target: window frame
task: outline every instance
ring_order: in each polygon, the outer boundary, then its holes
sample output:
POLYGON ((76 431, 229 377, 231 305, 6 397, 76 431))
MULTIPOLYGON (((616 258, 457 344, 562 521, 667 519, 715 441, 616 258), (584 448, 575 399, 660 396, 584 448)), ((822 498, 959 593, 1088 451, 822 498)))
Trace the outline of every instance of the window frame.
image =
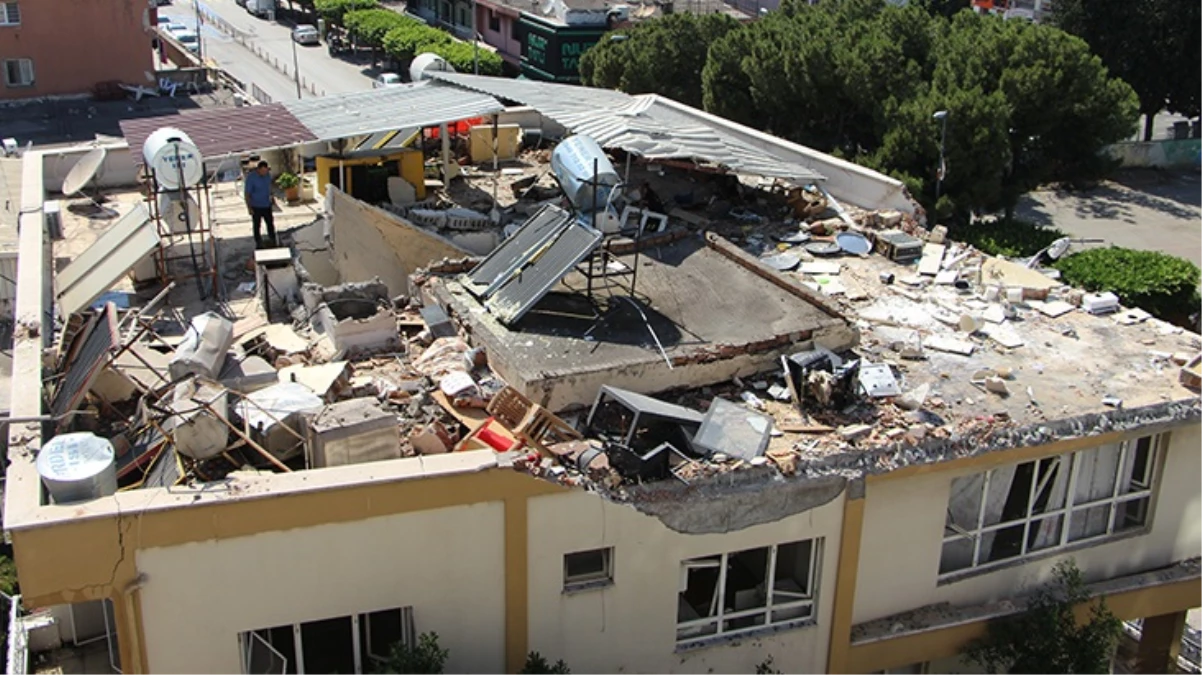
POLYGON ((0 2, 0 27, 12 27, 21 25, 21 15, 19 2, 14 0, 8 0, 4 2, 0 2), (9 18, 10 7, 15 10, 16 20, 12 22, 9 18))
POLYGON ((377 615, 387 612, 397 612, 400 618, 400 641, 411 646, 416 646, 416 633, 412 606, 400 606, 360 612, 346 616, 335 616, 245 631, 238 634, 243 673, 250 673, 250 664, 252 644, 256 638, 284 660, 284 673, 289 672, 289 664, 293 668, 291 672, 305 674, 303 626, 332 620, 349 618, 351 622, 351 645, 356 674, 375 672, 382 662, 380 655, 371 653, 373 648, 370 625, 372 615, 377 615), (293 657, 291 661, 282 655, 272 642, 271 631, 277 629, 289 629, 292 636, 293 657))
MULTIPOLYGON (((968 530, 945 521, 941 541, 939 564, 942 568, 945 547, 951 542, 969 540, 974 548, 968 566, 945 572, 938 571, 938 581, 943 582, 1033 560, 1046 555, 1103 543, 1144 531, 1151 524, 1166 444, 1166 434, 1153 434, 1124 440, 1119 442, 997 467, 981 472, 966 474, 960 478, 983 476, 974 529, 968 530), (985 525, 991 477, 999 471, 1022 466, 1033 463, 1034 469, 1024 515, 1017 518, 985 525), (1107 496, 1081 499, 1077 494, 1081 469, 1087 455, 1099 453, 1115 445, 1119 446, 1114 477, 1107 496), (1061 506, 1035 513, 1040 462, 1058 460, 1062 468, 1067 464, 1069 472, 1061 506), (982 544, 987 535, 1022 526, 1022 535, 1018 554, 996 560, 982 560, 982 544), (1107 526, 1102 532, 1070 539, 1074 515, 1081 518, 1085 511, 1104 506, 1108 509, 1107 526), (1033 526, 1050 519, 1060 519, 1058 538, 1054 544, 1032 550, 1031 537, 1033 526), (1144 501, 1143 522, 1123 529, 1117 529, 1121 505, 1144 501), (1149 441, 1144 485, 1134 480, 1134 456, 1143 440, 1149 441), (1122 485, 1126 479, 1137 488, 1123 494, 1122 485)), ((949 495, 947 509, 950 513, 953 495, 949 495)))
POLYGON ((570 552, 563 555, 563 592, 568 593, 583 590, 605 587, 614 584, 614 565, 613 558, 614 550, 612 546, 570 552), (602 571, 579 575, 569 575, 569 557, 574 556, 584 555, 602 553, 602 571))
POLYGON ((3 58, 4 78, 5 83, 8 88, 26 88, 33 87, 36 82, 36 73, 32 59, 23 57, 3 58), (28 64, 28 70, 29 78, 28 82, 14 82, 9 76, 9 63, 15 63, 19 74, 24 74, 24 69, 21 64, 28 64))
POLYGON ((490 9, 487 22, 488 30, 494 33, 501 33, 501 23, 500 16, 494 9, 490 9))
POLYGON ((715 614, 685 621, 676 620, 676 644, 679 649, 761 631, 813 625, 817 623, 818 595, 824 539, 819 537, 796 540, 736 551, 693 557, 680 562, 680 571, 684 578, 678 588, 676 598, 678 604, 682 601, 681 594, 687 591, 689 566, 700 569, 713 567, 713 558, 717 557, 718 576, 714 592, 715 614), (764 586, 765 598, 763 607, 726 612, 726 585, 731 556, 763 548, 768 550, 764 586), (806 597, 774 604, 778 551, 783 546, 810 544, 806 597), (725 628, 728 621, 753 617, 763 614, 764 622, 734 629, 725 628), (772 621, 774 613, 807 607, 808 612, 803 616, 772 621), (682 630, 703 629, 712 625, 715 631, 681 636, 682 630))

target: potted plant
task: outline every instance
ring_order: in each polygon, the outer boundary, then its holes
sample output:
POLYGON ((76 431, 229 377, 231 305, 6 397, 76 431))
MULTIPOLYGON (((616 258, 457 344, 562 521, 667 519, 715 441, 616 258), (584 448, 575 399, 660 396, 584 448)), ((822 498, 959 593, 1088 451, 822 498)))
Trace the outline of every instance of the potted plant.
POLYGON ((288 202, 296 202, 299 198, 299 185, 300 181, 297 175, 289 172, 284 172, 277 178, 276 182, 277 186, 284 190, 285 196, 288 202))

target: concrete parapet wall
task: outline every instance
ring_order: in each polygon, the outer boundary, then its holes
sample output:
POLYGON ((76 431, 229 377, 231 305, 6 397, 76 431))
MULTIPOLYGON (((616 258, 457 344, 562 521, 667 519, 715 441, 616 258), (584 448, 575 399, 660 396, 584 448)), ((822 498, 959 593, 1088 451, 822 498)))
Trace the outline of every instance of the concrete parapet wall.
POLYGON ((1122 142, 1106 147, 1106 153, 1120 161, 1123 167, 1156 168, 1167 168, 1198 167, 1202 166, 1202 138, 1174 140, 1161 140, 1146 142, 1122 142))

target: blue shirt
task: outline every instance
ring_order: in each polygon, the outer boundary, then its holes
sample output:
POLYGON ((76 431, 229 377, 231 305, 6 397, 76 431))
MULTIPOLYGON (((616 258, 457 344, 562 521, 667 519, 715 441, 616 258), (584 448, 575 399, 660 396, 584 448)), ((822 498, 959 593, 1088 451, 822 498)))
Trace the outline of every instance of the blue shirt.
POLYGON ((255 170, 248 174, 245 180, 245 193, 249 205, 253 208, 267 208, 272 206, 271 192, 272 180, 271 174, 261 175, 255 170))

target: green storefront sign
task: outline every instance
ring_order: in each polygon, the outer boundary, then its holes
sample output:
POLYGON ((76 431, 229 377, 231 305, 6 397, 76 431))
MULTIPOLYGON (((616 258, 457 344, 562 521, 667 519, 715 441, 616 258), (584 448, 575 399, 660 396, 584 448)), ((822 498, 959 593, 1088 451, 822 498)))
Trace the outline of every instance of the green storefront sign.
POLYGON ((530 79, 570 83, 579 83, 579 59, 588 49, 598 42, 606 29, 602 27, 579 28, 552 24, 524 14, 519 21, 520 36, 522 47, 521 74, 530 79))

